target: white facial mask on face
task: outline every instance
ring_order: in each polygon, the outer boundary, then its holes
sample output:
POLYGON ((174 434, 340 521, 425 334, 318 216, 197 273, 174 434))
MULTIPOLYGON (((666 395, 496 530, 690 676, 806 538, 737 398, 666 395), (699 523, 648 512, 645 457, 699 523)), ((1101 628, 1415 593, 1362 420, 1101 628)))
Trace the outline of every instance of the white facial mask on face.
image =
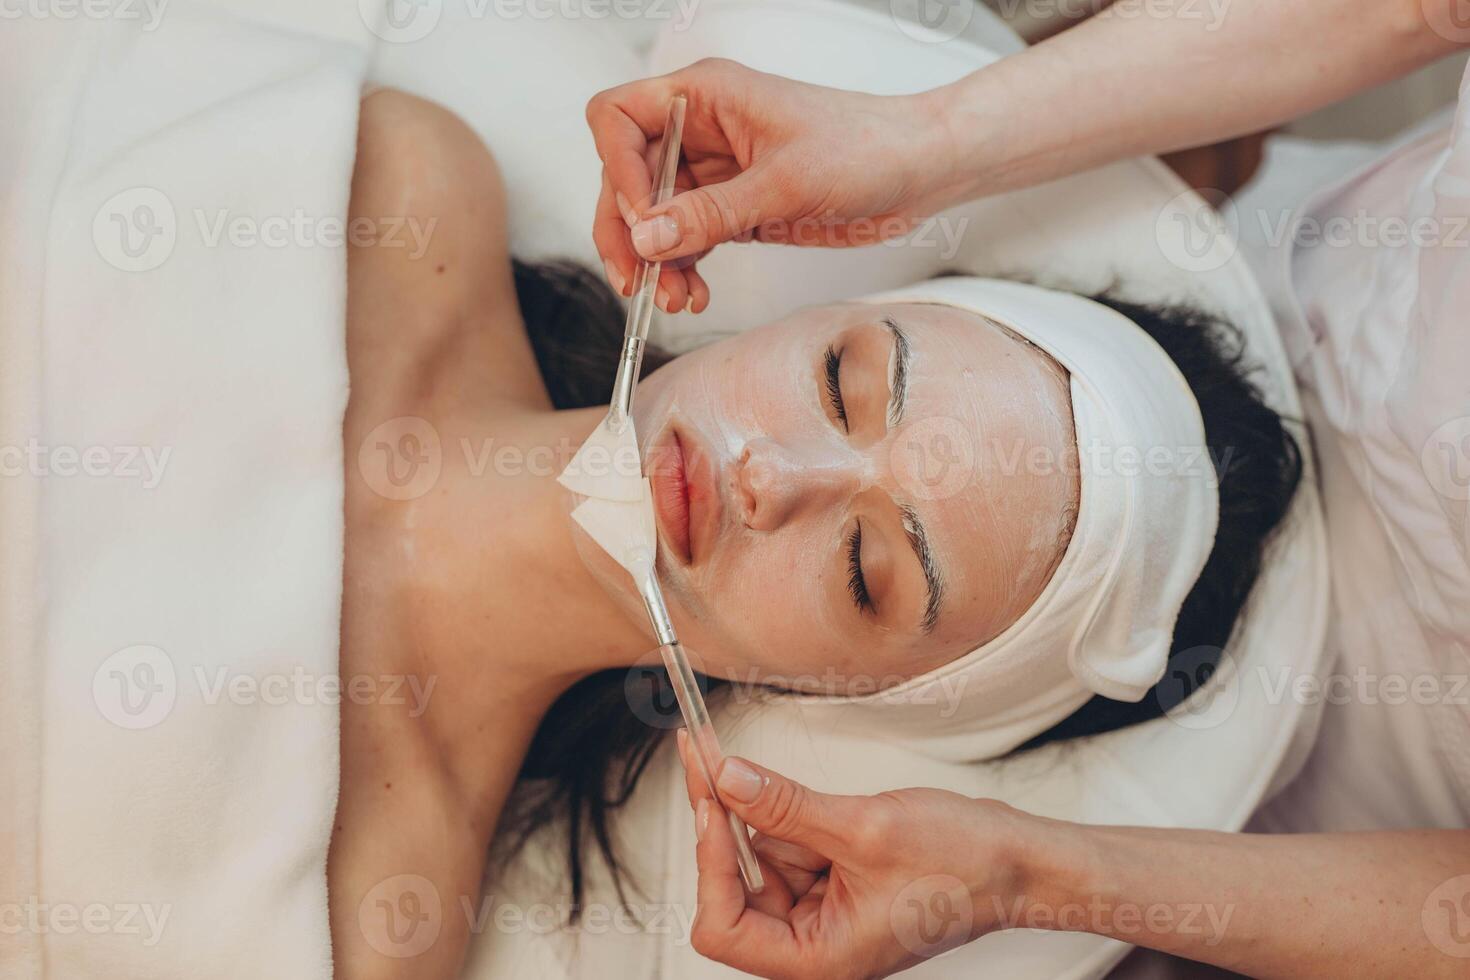
POLYGON ((930 755, 954 761, 973 761, 1002 755, 1063 719, 1096 694, 1123 701, 1139 701, 1163 675, 1180 606, 1197 579, 1212 548, 1218 521, 1218 488, 1197 402, 1174 362, 1140 327, 1110 308, 1080 296, 1012 282, 955 276, 864 299, 872 303, 934 303, 960 308, 990 319, 1040 347, 1069 372, 1079 467, 1080 499, 1076 525, 1060 564, 1038 599, 1000 636, 943 667, 876 694, 858 698, 808 698, 807 709, 836 727, 894 732, 930 755))

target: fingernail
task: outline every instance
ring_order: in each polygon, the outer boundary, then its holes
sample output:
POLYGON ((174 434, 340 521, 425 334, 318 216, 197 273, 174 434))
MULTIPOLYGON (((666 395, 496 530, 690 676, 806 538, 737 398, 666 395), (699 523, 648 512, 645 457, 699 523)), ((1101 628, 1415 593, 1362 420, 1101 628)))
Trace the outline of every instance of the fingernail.
POLYGON ((636 249, 646 257, 662 253, 677 246, 681 237, 678 221, 673 214, 664 214, 651 219, 641 221, 633 226, 631 234, 636 249))
POLYGON ((719 774, 717 784, 721 793, 739 802, 752 803, 758 798, 764 783, 762 777, 748 765, 737 759, 732 758, 726 760, 719 774))
POLYGON ((679 728, 676 733, 676 737, 679 751, 681 756, 681 760, 687 748, 687 743, 688 735, 687 730, 683 728, 679 728))
POLYGON ((667 290, 660 287, 656 292, 655 300, 658 307, 666 312, 675 312, 669 309, 670 298, 667 290))
POLYGON ((605 260, 605 271, 608 282, 619 295, 623 294, 625 289, 626 281, 618 270, 610 260, 605 260))
POLYGON ((615 193, 615 197, 616 203, 626 224, 631 228, 637 223, 637 216, 625 196, 620 191, 615 193))
POLYGON ((703 840, 707 830, 709 818, 710 805, 708 799, 701 798, 698 803, 696 810, 696 834, 699 841, 703 840))

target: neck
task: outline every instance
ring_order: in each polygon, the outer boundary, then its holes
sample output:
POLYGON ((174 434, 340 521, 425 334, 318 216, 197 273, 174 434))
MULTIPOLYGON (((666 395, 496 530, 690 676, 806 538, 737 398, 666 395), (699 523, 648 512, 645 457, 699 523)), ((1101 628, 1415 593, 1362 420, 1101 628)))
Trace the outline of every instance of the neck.
MULTIPOLYGON (((489 461, 477 479, 465 464, 466 475, 484 485, 475 519, 488 546, 480 551, 477 579, 488 586, 466 622, 495 635, 496 670, 507 672, 507 687, 546 707, 576 681, 599 670, 630 665, 654 646, 650 628, 643 620, 640 608, 618 603, 593 574, 578 551, 571 514, 572 496, 555 480, 571 454, 606 413, 604 408, 570 411, 529 413, 496 427, 509 436, 477 449, 479 462, 489 461)), ((472 650, 479 644, 454 644, 453 650, 472 650)))

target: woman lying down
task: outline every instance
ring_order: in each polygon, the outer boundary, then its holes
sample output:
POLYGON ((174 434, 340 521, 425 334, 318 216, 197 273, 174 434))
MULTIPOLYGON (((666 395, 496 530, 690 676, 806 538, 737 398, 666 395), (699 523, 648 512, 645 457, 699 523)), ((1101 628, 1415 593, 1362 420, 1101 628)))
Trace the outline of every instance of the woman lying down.
MULTIPOLYGON (((870 300, 808 309, 676 358, 648 355, 634 419, 657 502, 658 569, 677 629, 711 678, 800 687, 801 693, 839 696, 953 757, 978 759, 1146 721, 1168 705, 1153 689, 1172 650, 1224 647, 1301 474, 1297 444, 1249 381, 1233 330, 1201 314, 983 280, 950 277, 870 300), (955 680, 960 703, 941 718, 928 701, 896 695, 955 680)), ((617 297, 591 273, 563 264, 526 266, 508 254, 505 191, 488 148, 451 112, 390 89, 364 99, 351 214, 397 214, 437 223, 425 254, 362 246, 349 254, 346 544, 341 673, 435 678, 428 706, 342 705, 340 798, 328 865, 334 960, 338 977, 454 977, 464 960, 471 918, 448 913, 427 949, 394 947, 393 918, 363 913, 381 882, 407 873, 432 884, 444 909, 477 908, 488 851, 553 818, 568 829, 568 889, 575 904, 594 855, 618 868, 609 826, 665 732, 642 722, 623 681, 653 645, 631 580, 569 520, 570 498, 554 477, 606 411, 624 319, 617 297), (386 452, 404 480, 428 460, 422 427, 427 421, 439 441, 442 469, 422 494, 400 492, 359 462, 386 452), (513 789, 526 806, 504 811, 513 789)))

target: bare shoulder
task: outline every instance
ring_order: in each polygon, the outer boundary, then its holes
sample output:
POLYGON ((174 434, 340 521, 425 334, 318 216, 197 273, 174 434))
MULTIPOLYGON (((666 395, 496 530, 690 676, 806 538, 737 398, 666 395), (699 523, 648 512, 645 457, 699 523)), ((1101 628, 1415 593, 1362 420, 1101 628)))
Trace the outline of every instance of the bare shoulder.
POLYGON ((416 222, 427 249, 451 252, 463 260, 508 262, 505 187, 493 155, 472 129, 455 113, 436 103, 398 90, 382 89, 364 99, 360 109, 358 147, 352 190, 351 212, 367 227, 373 223, 416 222))
POLYGON ((447 107, 402 91, 382 88, 363 99, 360 110, 358 148, 349 209, 349 363, 355 386, 368 377, 380 382, 374 389, 421 389, 445 383, 455 371, 476 370, 477 387, 503 398, 541 405, 545 397, 517 305, 508 238, 507 191, 491 150, 467 123, 447 107))
POLYGON ((396 89, 379 89, 361 101, 357 169, 375 175, 377 185, 393 188, 392 199, 430 204, 463 203, 465 196, 504 211, 505 189, 493 156, 479 137, 457 114, 437 103, 396 89))

